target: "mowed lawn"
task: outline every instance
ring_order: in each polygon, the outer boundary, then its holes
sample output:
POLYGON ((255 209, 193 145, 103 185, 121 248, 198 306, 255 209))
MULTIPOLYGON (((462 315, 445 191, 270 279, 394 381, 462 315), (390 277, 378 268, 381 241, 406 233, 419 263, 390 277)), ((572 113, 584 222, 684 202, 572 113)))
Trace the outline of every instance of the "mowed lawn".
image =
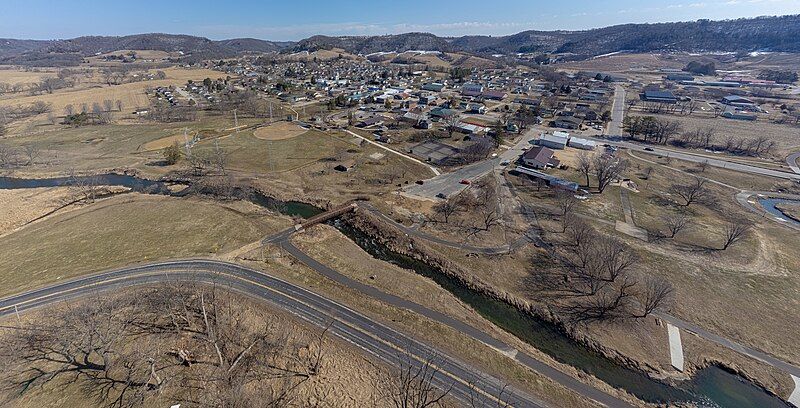
POLYGON ((163 259, 183 257, 208 257, 231 251, 256 240, 289 224, 279 218, 267 215, 252 204, 241 202, 222 205, 206 200, 130 194, 113 198, 34 224, 0 239, 0 274, 3 284, 0 288, 0 297, 50 283, 109 268, 163 259))

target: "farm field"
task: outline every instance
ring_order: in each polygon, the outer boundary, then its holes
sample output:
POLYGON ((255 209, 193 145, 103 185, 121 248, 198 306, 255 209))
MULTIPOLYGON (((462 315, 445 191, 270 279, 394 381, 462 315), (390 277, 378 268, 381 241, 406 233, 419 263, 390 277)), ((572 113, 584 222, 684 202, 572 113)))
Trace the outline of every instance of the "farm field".
MULTIPOLYGON (((220 78, 226 76, 222 73, 217 71, 202 69, 167 68, 163 70, 168 78, 161 80, 141 81, 109 86, 102 82, 102 78, 98 75, 92 78, 92 82, 83 82, 74 88, 67 88, 56 90, 52 94, 30 95, 5 95, 0 98, 0 106, 27 106, 39 101, 51 104, 53 112, 61 116, 66 105, 73 105, 77 109, 84 103, 90 106, 94 103, 101 103, 105 100, 122 100, 124 112, 132 111, 137 108, 145 108, 149 106, 149 101, 145 94, 145 89, 172 85, 179 86, 184 84, 188 80, 201 81, 205 78, 220 78)), ((0 77, 2 77, 2 70, 0 70, 0 77)))
POLYGON ((10 85, 37 82, 44 78, 56 77, 56 73, 54 69, 49 69, 25 70, 21 70, 14 67, 0 67, 0 83, 4 83, 10 85))

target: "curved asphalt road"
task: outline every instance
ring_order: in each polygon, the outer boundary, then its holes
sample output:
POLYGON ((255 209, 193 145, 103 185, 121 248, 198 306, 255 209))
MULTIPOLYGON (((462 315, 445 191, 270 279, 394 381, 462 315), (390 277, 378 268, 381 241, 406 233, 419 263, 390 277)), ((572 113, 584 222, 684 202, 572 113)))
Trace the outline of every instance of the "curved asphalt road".
MULTIPOLYGON (((443 389, 450 389, 450 395, 466 404, 474 396, 491 401, 504 390, 503 382, 433 348, 331 300, 300 287, 249 268, 234 264, 208 260, 182 260, 123 268, 27 292, 0 300, 0 316, 5 316, 30 309, 132 286, 164 282, 189 281, 223 286, 275 305, 316 326, 325 327, 329 325, 332 334, 391 365, 408 360, 416 366, 431 356, 439 369, 434 378, 435 385, 443 389), (406 353, 413 357, 408 359, 406 353)), ((546 403, 520 390, 506 388, 503 393, 504 399, 518 407, 546 407, 546 403)))
POLYGON ((787 159, 787 163, 793 172, 800 174, 800 152, 796 153, 794 153, 788 156, 787 159))

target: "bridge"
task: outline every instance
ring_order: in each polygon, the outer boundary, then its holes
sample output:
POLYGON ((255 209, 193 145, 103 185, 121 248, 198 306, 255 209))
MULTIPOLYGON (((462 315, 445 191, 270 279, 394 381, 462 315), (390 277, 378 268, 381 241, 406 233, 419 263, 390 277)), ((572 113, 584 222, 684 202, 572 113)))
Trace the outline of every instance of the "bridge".
POLYGON ((358 207, 355 201, 351 200, 345 203, 344 203, 317 215, 311 217, 305 220, 301 223, 295 226, 296 230, 304 229, 327 221, 338 217, 349 212, 353 211, 358 207))

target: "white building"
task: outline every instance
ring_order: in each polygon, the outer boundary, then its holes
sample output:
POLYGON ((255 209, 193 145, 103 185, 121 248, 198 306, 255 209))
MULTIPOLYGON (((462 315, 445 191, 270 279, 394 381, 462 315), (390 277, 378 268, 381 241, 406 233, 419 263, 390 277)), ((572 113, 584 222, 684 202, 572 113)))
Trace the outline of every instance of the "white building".
POLYGON ((568 144, 569 146, 577 149, 588 150, 594 150, 596 146, 596 142, 590 140, 574 137, 570 137, 568 144))
POLYGON ((567 136, 553 135, 542 133, 538 140, 538 144, 552 149, 563 149, 566 147, 569 138, 567 136))

